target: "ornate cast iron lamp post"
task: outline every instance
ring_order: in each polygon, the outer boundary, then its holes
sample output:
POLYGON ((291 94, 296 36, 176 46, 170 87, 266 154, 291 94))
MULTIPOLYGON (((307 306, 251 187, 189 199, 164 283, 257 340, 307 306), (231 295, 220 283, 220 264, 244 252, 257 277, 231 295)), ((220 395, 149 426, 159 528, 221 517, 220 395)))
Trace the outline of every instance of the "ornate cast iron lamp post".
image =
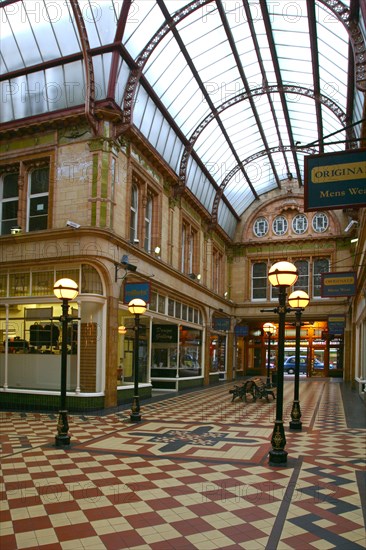
POLYGON ((275 334, 276 330, 276 326, 269 322, 263 324, 263 329, 266 334, 268 338, 268 347, 267 354, 268 352, 267 369, 267 375, 266 386, 269 387, 271 386, 270 371, 270 348, 271 336, 275 334))
POLYGON ((137 422, 141 421, 140 407, 139 400, 138 378, 139 370, 139 327, 140 329, 139 321, 140 315, 144 314, 147 308, 145 301, 139 298, 135 298, 130 301, 128 307, 129 312, 135 316, 134 337, 134 394, 130 418, 131 422, 137 422))
POLYGON ((301 326, 301 315, 305 308, 309 303, 309 295, 304 291, 298 290, 291 293, 288 299, 289 306, 295 311, 296 340, 295 357, 295 370, 294 393, 294 398, 291 413, 291 420, 289 425, 290 429, 297 430, 302 430, 300 402, 299 399, 299 382, 300 360, 300 348, 301 326))
POLYGON ((286 439, 283 424, 283 391, 284 369, 285 326, 285 318, 287 310, 286 303, 286 289, 294 284, 298 278, 298 272, 296 266, 289 262, 285 261, 281 261, 274 264, 270 269, 268 275, 269 282, 273 286, 278 287, 279 293, 279 307, 275 309, 279 316, 278 345, 277 370, 277 389, 276 412, 276 418, 273 432, 271 440, 272 448, 269 453, 269 464, 275 466, 285 465, 287 462, 287 451, 285 451, 286 439))
POLYGON ((55 437, 55 443, 56 447, 61 447, 70 445, 69 427, 66 406, 67 367, 67 334, 68 322, 73 319, 68 314, 69 302, 77 297, 78 293, 78 286, 76 282, 67 278, 63 278, 56 281, 54 285, 54 293, 56 297, 62 301, 62 314, 59 319, 62 325, 61 365, 61 382, 60 407, 57 428, 57 433, 55 437))

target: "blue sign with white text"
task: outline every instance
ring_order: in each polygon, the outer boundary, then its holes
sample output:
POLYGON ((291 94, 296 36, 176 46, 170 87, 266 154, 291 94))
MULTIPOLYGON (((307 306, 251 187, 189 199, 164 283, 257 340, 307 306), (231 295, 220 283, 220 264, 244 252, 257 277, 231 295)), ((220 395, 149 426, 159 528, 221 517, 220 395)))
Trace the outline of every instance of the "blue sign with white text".
POLYGON ((147 303, 151 302, 150 301, 150 283, 142 282, 144 283, 125 283, 124 290, 124 303, 127 304, 134 298, 139 298, 143 300, 147 303))

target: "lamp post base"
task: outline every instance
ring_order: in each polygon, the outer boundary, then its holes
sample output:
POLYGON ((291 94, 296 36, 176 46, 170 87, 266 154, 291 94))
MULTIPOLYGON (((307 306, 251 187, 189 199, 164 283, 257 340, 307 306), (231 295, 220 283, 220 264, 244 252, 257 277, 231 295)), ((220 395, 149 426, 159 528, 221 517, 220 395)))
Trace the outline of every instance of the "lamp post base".
POLYGON ((271 449, 269 452, 269 465, 272 466, 285 466, 287 463, 287 458, 288 452, 283 449, 279 450, 271 449))
POLYGON ((131 422, 140 422, 141 420, 140 407, 139 402, 139 398, 138 396, 134 396, 132 405, 131 410, 130 418, 131 422))
POLYGON ((57 427, 57 434, 55 437, 55 447, 62 447, 69 446, 70 444, 69 428, 67 414, 67 410, 60 410, 59 415, 57 427))
POLYGON ((293 403, 291 414, 291 420, 289 424, 290 429, 295 430, 302 430, 302 424, 301 419, 300 421, 301 415, 300 404, 298 400, 294 400, 293 403))
POLYGON ((271 441, 272 445, 272 448, 269 452, 269 465, 274 466, 279 466, 287 464, 287 457, 288 453, 285 451, 286 439, 283 424, 283 422, 279 420, 276 420, 275 423, 271 441))

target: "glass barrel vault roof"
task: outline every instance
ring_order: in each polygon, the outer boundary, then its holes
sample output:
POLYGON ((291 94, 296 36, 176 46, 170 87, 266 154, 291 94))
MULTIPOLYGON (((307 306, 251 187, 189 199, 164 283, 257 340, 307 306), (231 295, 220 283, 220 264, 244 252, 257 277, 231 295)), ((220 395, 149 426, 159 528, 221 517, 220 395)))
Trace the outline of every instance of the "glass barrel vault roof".
POLYGON ((179 0, 70 0, 66 2, 50 0, 4 0, 0 2, 1 28, 1 121, 6 128, 23 119, 85 106, 91 116, 99 104, 109 100, 124 118, 122 128, 135 127, 151 144, 178 176, 181 188, 188 187, 229 236, 233 236, 238 219, 252 203, 290 177, 302 185, 304 156, 311 153, 330 152, 360 146, 361 119, 366 86, 365 65, 365 24, 359 0, 299 0, 293 2, 262 0, 197 0, 189 3, 179 0))

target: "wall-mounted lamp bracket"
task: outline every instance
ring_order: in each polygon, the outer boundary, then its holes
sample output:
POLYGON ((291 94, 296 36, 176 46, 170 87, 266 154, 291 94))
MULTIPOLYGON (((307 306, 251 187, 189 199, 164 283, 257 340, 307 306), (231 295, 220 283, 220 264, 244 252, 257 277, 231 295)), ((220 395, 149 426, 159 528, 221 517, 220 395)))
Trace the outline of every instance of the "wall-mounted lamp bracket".
POLYGON ((119 280, 123 280, 127 277, 128 273, 128 271, 127 267, 123 265, 115 264, 115 282, 117 282, 119 280), (124 269, 125 271, 124 275, 121 277, 118 276, 118 275, 120 269, 124 269))
POLYGON ((123 280, 127 277, 129 271, 132 272, 136 272, 137 268, 138 267, 134 265, 129 263, 128 255, 123 255, 120 262, 121 263, 115 264, 115 281, 116 283, 118 279, 123 280), (125 273, 122 277, 118 277, 118 273, 120 269, 124 269, 125 273))

